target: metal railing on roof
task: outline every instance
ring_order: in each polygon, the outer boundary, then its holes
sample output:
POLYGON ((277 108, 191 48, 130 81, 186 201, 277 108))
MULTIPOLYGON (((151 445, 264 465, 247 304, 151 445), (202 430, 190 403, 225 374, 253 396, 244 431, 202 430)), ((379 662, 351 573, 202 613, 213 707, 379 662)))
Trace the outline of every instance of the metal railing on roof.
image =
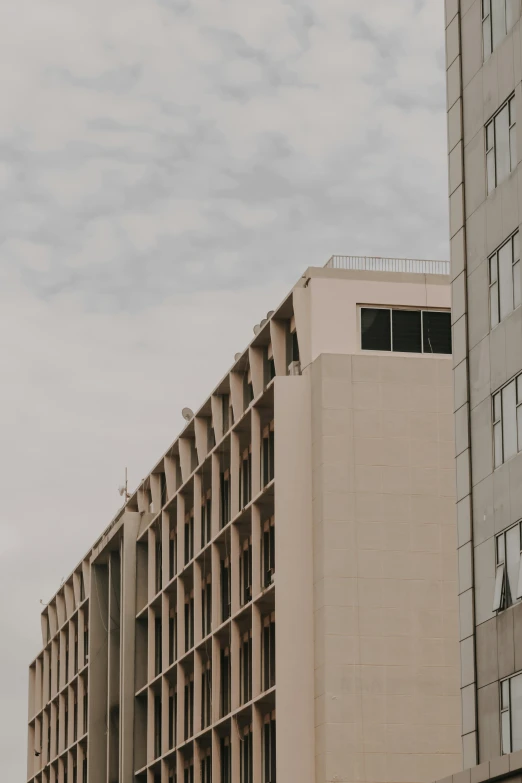
POLYGON ((325 268, 331 268, 353 270, 404 273, 412 273, 436 275, 450 275, 450 263, 446 261, 424 260, 396 258, 367 257, 361 256, 349 256, 333 255, 325 265, 325 268))

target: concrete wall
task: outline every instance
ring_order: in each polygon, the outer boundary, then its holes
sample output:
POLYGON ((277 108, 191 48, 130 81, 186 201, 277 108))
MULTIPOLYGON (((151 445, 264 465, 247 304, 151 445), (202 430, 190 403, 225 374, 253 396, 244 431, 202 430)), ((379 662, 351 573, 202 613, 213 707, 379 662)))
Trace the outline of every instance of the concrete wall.
POLYGON ((428 357, 321 355, 309 370, 312 388, 313 492, 315 651, 316 783, 339 780, 377 783, 430 781, 461 767, 455 523, 451 360, 428 357))
MULTIPOLYGON (((491 394, 522 369, 522 316, 520 307, 494 328, 490 330, 488 258, 521 224, 520 165, 488 197, 486 186, 485 125, 514 91, 518 121, 518 161, 520 157, 522 110, 520 20, 484 63, 483 59, 481 0, 446 0, 446 33, 451 269, 453 295, 457 484, 459 544, 459 590, 461 639, 464 766, 468 767, 497 758, 500 752, 499 678, 522 668, 516 641, 521 631, 520 605, 497 615, 493 611, 495 559, 495 534, 522 517, 521 494, 522 458, 520 454, 494 471, 492 457, 491 394)), ((510 4, 519 16, 520 2, 510 4)))

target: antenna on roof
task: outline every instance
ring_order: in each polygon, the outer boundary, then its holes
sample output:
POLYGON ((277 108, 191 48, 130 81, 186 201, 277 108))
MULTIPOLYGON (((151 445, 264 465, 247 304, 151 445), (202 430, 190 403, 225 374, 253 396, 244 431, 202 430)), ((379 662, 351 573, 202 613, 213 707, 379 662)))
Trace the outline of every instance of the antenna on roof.
POLYGON ((261 329, 260 325, 258 324, 253 327, 253 331, 256 336, 258 335, 261 329))
POLYGON ((194 414, 192 410, 191 409, 186 407, 187 408, 183 408, 182 413, 183 418, 188 422, 189 422, 194 418, 194 414))
POLYGON ((130 496, 128 492, 128 477, 127 466, 125 469, 125 482, 124 484, 119 486, 118 491, 120 495, 121 496, 125 498, 125 503, 129 498, 130 496))
POLYGON ((242 353, 236 353, 234 357, 234 359, 237 363, 242 356, 242 353))
POLYGON ((266 317, 268 321, 275 313, 276 312, 272 310, 268 312, 266 317))

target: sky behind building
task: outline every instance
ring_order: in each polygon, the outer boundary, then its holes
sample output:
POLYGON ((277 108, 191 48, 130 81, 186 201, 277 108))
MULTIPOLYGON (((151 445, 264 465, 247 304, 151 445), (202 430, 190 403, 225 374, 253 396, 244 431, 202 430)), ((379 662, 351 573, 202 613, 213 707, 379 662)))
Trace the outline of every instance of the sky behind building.
POLYGON ((116 512, 125 465, 133 488, 179 432, 182 406, 197 408, 251 337, 253 325, 272 309, 307 266, 323 264, 333 252, 448 259, 448 246, 443 4, 434 0, 322 0, 316 3, 270 0, 257 5, 231 0, 94 0, 90 3, 20 0, 0 8, 0 80, 3 104, 0 116, 0 340, 2 357, 0 566, 2 577, 0 668, 0 769, 2 780, 22 780, 25 774, 27 665, 39 649, 39 599, 48 600, 116 512))

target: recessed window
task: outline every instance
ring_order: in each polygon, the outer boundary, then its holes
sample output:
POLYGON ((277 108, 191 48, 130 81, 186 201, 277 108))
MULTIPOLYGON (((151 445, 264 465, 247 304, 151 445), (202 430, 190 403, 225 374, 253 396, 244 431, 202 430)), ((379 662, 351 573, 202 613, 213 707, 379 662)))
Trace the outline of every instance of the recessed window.
POLYGON ((522 673, 505 680, 500 683, 500 699, 501 721, 502 749, 502 754, 508 754, 522 749, 522 673))
POLYGON ((519 17, 519 4, 520 0, 482 0, 483 55, 485 61, 512 28, 519 17))
POLYGON ((516 127, 515 98, 513 94, 486 126, 486 153, 487 187, 489 194, 508 177, 517 166, 516 127))
POLYGON ((495 393, 492 398, 493 440, 494 464, 496 469, 507 460, 522 450, 522 373, 503 387, 499 392, 495 393))
POLYGON ((372 308, 361 308, 361 346, 362 350, 389 351, 405 353, 425 353, 450 354, 452 349, 451 332, 451 316, 449 312, 439 311, 404 309, 372 308))
POLYGON ((490 305, 490 322, 492 329, 502 320, 521 304, 522 299, 519 231, 507 240, 489 259, 490 305))
POLYGON ((521 523, 519 522, 496 537, 496 575, 493 610, 498 611, 506 608, 517 602, 522 596, 521 551, 521 523))

